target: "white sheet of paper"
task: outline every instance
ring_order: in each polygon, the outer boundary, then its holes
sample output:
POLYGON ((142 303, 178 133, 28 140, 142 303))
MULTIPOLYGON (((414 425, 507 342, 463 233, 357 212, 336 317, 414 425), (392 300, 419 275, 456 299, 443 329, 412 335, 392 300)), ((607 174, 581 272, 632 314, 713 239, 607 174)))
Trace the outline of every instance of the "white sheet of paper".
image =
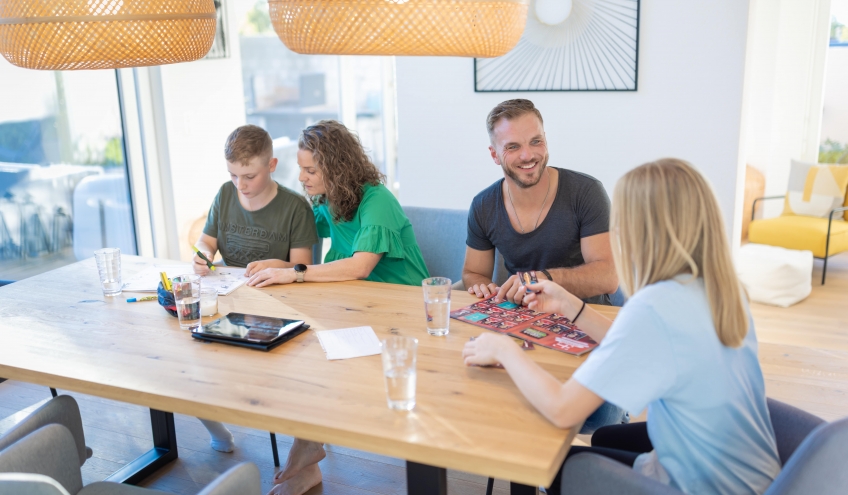
MULTIPOLYGON (((155 292, 161 280, 159 272, 166 272, 169 277, 175 277, 179 275, 194 273, 191 264, 178 264, 166 265, 162 264, 149 267, 138 273, 123 284, 123 290, 129 292, 155 292)), ((222 266, 216 266, 216 270, 206 276, 202 277, 201 287, 214 287, 220 295, 228 295, 248 280, 244 275, 246 268, 241 268, 222 266)))
POLYGON ((336 330, 316 331, 319 341, 326 354, 328 360, 344 359, 374 355, 381 353, 381 344, 373 330, 370 326, 363 326, 336 330))

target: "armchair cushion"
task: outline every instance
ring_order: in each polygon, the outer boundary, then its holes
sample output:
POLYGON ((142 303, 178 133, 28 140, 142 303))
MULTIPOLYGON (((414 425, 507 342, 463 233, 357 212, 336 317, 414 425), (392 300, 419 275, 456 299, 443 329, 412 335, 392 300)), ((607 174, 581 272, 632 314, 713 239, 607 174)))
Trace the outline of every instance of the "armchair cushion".
POLYGON ((848 187, 848 166, 831 164, 807 164, 792 159, 787 193, 784 206, 784 215, 803 215, 826 218, 831 210, 842 205, 845 200, 848 187))
MULTIPOLYGON (((807 250, 812 251, 815 257, 821 258, 825 256, 827 237, 828 219, 804 216, 790 215, 785 215, 779 217, 752 221, 749 228, 749 242, 777 246, 795 250, 807 250)), ((840 215, 835 215, 831 227, 829 254, 831 255, 848 250, 848 222, 838 219, 840 215)))
POLYGON ((606 495, 610 494, 623 495, 683 495, 679 490, 649 478, 635 471, 629 466, 597 454, 587 453, 581 453, 570 457, 563 467, 562 474, 562 495, 606 495))

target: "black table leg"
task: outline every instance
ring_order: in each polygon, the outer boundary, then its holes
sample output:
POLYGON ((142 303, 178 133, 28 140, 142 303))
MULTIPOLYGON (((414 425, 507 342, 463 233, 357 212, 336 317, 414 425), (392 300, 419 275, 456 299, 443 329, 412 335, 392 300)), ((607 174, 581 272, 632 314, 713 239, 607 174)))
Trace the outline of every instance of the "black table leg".
POLYGON ((517 483, 510 482, 510 495, 538 495, 538 487, 525 485, 517 483))
POLYGON ((407 461, 406 463, 407 479, 407 495, 447 495, 447 484, 446 469, 407 461))
POLYGON ((107 481, 136 485, 140 482, 171 461, 176 459, 178 455, 174 418, 173 413, 166 412, 150 409, 151 423, 154 447, 108 477, 107 481))

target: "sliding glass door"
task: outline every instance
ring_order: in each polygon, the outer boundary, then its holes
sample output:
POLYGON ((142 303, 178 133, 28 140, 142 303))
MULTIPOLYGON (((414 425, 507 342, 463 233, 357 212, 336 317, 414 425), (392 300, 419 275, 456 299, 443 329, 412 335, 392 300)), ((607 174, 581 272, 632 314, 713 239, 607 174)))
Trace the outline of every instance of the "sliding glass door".
POLYGON ((136 254, 136 242, 116 77, 115 71, 37 71, 17 68, 0 57, 0 281, 15 281, 92 256, 94 250, 104 247, 120 247, 123 253, 136 254))

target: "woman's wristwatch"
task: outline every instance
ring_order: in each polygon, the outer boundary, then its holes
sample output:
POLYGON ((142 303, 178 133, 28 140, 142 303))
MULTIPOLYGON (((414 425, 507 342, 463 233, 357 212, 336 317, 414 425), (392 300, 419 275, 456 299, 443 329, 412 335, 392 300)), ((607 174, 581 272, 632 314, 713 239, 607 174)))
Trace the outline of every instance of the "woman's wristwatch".
POLYGON ((305 282, 304 281, 304 276, 307 269, 307 265, 303 264, 297 264, 293 267, 296 274, 296 282, 301 283, 305 282))

